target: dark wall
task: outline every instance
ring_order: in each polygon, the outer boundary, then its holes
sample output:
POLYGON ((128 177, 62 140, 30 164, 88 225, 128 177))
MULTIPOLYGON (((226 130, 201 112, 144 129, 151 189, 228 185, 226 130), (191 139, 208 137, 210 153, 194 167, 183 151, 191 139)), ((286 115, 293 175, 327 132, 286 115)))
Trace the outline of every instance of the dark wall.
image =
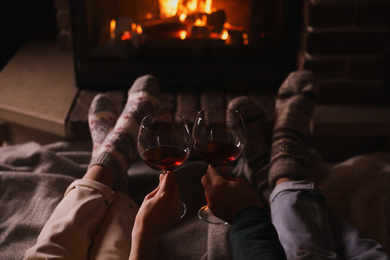
POLYGON ((25 0, 20 1, 7 1, 6 3, 2 2, 0 9, 0 63, 0 70, 2 69, 15 53, 31 36, 44 19, 53 12, 53 0, 41 0, 37 1, 25 0))

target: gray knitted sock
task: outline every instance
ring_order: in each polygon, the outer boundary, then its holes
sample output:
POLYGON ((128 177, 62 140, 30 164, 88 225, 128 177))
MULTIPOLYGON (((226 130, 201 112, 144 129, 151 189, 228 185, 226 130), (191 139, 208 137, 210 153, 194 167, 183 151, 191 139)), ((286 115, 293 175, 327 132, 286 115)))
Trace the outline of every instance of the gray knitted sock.
POLYGON ((309 129, 309 125, 315 104, 315 99, 318 92, 318 86, 314 75, 309 71, 295 71, 290 74, 281 86, 279 90, 276 102, 276 118, 273 137, 272 139, 271 156, 269 175, 269 186, 274 187, 276 180, 282 177, 288 177, 299 180, 307 178, 307 174, 304 166, 305 162, 305 153, 304 142, 309 129))
POLYGON ((244 121, 246 127, 247 141, 243 151, 243 156, 240 158, 245 160, 247 167, 245 174, 246 179, 256 185, 257 183, 257 177, 253 173, 258 171, 269 163, 270 143, 270 134, 263 109, 260 105, 248 97, 239 97, 230 101, 228 105, 228 109, 233 109, 238 111, 241 115, 244 121))
POLYGON ((119 116, 119 113, 114 103, 110 98, 103 94, 99 94, 94 97, 88 112, 88 122, 92 140, 93 144, 92 154, 92 158, 96 156, 96 153, 99 149, 102 143, 108 134, 113 128, 119 116))
POLYGON ((143 117, 156 111, 159 105, 159 95, 160 95, 158 83, 154 77, 150 75, 146 75, 137 79, 129 90, 127 102, 114 127, 104 140, 100 148, 92 159, 90 165, 100 165, 105 167, 114 175, 115 181, 114 187, 127 186, 127 171, 130 166, 130 163, 137 157, 137 150, 136 145, 139 127, 143 117))
POLYGON ((238 97, 229 102, 228 108, 237 110, 241 115, 244 121, 246 128, 247 142, 242 155, 236 167, 233 171, 236 175, 244 175, 245 179, 259 192, 264 201, 268 203, 269 190, 268 181, 268 176, 271 142, 271 135, 262 106, 253 100, 247 97, 238 97))

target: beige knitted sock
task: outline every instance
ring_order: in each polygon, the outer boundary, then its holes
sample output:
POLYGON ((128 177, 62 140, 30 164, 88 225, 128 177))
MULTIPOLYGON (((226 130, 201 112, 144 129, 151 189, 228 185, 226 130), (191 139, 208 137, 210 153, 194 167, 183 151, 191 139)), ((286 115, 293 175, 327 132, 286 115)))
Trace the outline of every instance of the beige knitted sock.
POLYGON ((103 166, 113 174, 115 181, 114 187, 119 187, 127 186, 127 171, 131 162, 137 157, 137 138, 140 124, 143 118, 143 117, 156 111, 159 105, 159 97, 160 95, 158 83, 154 77, 150 75, 146 75, 137 79, 129 90, 127 102, 113 129, 109 133, 92 159, 90 165, 99 165, 103 166))

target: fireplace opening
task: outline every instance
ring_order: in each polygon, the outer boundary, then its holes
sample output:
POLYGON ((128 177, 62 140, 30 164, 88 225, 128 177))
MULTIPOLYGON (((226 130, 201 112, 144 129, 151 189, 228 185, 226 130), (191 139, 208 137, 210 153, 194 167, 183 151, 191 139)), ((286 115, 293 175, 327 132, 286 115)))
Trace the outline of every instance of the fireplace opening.
POLYGON ((300 9, 299 1, 267 0, 120 0, 113 1, 96 0, 71 0, 71 7, 76 83, 80 89, 127 89, 136 78, 145 74, 152 74, 157 77, 162 87, 166 89, 195 90, 210 89, 228 89, 241 88, 250 89, 262 87, 266 88, 278 85, 295 66, 295 55, 299 37, 300 9))

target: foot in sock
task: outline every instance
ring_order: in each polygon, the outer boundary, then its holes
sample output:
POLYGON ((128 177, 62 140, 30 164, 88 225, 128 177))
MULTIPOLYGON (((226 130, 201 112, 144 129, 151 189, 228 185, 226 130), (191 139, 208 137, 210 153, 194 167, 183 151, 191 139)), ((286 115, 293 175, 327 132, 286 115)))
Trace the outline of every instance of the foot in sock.
POLYGON ((269 177, 269 185, 273 188, 277 179, 284 177, 299 180, 304 179, 308 177, 305 168, 305 155, 306 151, 304 146, 304 142, 309 130, 309 126, 315 105, 315 99, 318 92, 318 86, 314 75, 309 71, 295 71, 290 74, 281 86, 278 92, 275 109, 276 117, 271 149, 269 177))
POLYGON ((233 171, 234 174, 238 175, 244 175, 244 178, 260 193, 262 198, 266 197, 269 193, 268 182, 268 178, 269 160, 271 144, 271 135, 264 111, 260 104, 247 97, 238 97, 229 102, 228 108, 236 110, 240 113, 245 123, 247 136, 247 142, 241 158, 240 158, 236 167, 233 171))
POLYGON ((154 112, 158 109, 160 92, 156 79, 153 76, 147 75, 137 79, 128 92, 128 98, 123 110, 114 127, 109 133, 92 159, 90 165, 100 165, 106 168, 114 177, 114 188, 119 187, 122 189, 127 186, 127 171, 132 161, 136 158, 137 154, 136 143, 140 124, 144 116, 154 112))
POLYGON ((103 94, 98 94, 93 100, 90 107, 88 114, 88 122, 92 140, 93 144, 92 154, 92 158, 96 156, 96 153, 99 149, 102 143, 108 134, 113 128, 119 116, 119 113, 114 103, 110 98, 103 94))

